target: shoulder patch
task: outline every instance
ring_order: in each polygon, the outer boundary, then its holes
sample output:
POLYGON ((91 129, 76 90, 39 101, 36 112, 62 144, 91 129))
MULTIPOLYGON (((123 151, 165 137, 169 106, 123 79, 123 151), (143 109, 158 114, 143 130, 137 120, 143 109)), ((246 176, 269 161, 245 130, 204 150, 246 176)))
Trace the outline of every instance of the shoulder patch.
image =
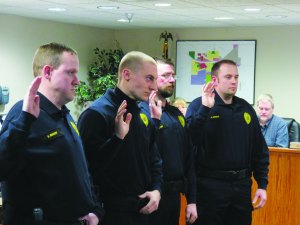
POLYGON ((146 115, 147 114, 141 113, 140 112, 140 117, 145 125, 147 127, 149 123, 148 118, 146 115))
POLYGON ((183 116, 181 115, 179 115, 178 118, 183 128, 184 126, 185 128, 185 120, 183 116))
POLYGON ((248 112, 244 112, 244 118, 247 124, 250 124, 251 120, 251 116, 248 112))

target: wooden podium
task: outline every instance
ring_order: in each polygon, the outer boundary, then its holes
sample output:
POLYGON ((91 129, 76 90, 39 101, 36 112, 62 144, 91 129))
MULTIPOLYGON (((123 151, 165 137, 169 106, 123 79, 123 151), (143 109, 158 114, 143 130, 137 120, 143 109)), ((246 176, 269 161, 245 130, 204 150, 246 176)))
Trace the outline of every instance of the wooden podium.
MULTIPOLYGON (((300 150, 269 147, 270 153, 269 182, 267 190, 267 202, 264 208, 253 211, 253 221, 252 225, 296 225, 300 224, 300 154, 300 150)), ((253 194, 257 187, 256 183, 254 181, 253 188, 253 194)))
MULTIPOLYGON (((300 150, 269 147, 270 153, 269 182, 267 193, 267 202, 264 208, 253 211, 253 220, 252 225, 300 225, 300 150)), ((186 206, 186 202, 182 200, 182 206, 180 220, 180 225, 186 225, 184 215, 186 206)), ((253 181, 252 193, 253 195, 258 186, 253 181)))

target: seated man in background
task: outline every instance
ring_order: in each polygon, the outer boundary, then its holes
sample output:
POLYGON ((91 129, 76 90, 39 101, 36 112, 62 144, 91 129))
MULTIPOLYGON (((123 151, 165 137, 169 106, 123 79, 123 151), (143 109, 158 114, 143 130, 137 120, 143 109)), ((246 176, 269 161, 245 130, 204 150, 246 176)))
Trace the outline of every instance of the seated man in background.
POLYGON ((277 147, 283 147, 287 148, 289 143, 287 124, 286 123, 283 119, 273 114, 274 106, 273 97, 269 94, 263 94, 259 96, 257 101, 258 115, 259 122, 261 126, 261 130, 264 137, 268 146, 277 147))

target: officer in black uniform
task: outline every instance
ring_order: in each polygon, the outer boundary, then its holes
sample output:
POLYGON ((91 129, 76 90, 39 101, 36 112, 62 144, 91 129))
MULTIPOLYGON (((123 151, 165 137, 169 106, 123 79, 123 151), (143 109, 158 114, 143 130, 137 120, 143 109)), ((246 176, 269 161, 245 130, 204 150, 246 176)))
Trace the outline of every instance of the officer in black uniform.
POLYGON ((269 152, 264 139, 262 135, 255 111, 251 105, 244 100, 235 96, 237 89, 239 76, 237 66, 232 60, 223 60, 214 64, 212 68, 212 73, 213 81, 204 86, 203 90, 202 97, 196 99, 189 105, 186 116, 189 130, 192 136, 193 141, 197 148, 196 161, 197 185, 197 205, 199 218, 196 223, 199 225, 250 225, 252 218, 252 202, 254 203, 256 208, 264 207, 267 197, 266 191, 268 179, 269 152), (251 199, 251 177, 252 173, 258 185, 253 201, 251 199))
MULTIPOLYGON (((189 136, 186 129, 185 119, 179 109, 171 105, 167 102, 167 98, 173 95, 175 84, 175 79, 174 66, 171 61, 162 59, 156 59, 158 71, 157 88, 158 86, 157 99, 162 102, 162 111, 161 122, 158 128, 156 138, 159 151, 163 161, 163 173, 164 181, 162 191, 162 198, 158 210, 150 216, 151 224, 156 225, 179 225, 180 209, 180 193, 185 193, 187 197, 186 222, 192 223, 197 219, 196 200, 196 180, 194 168, 194 160, 193 147, 189 136)), ((145 111, 149 118, 151 114, 148 102, 143 102, 139 104, 143 111, 145 111)))
POLYGON ((138 108, 137 100, 146 101, 152 91, 156 89, 157 68, 156 63, 151 57, 143 53, 134 51, 126 54, 121 61, 119 67, 119 74, 117 87, 113 90, 109 90, 101 97, 90 105, 88 109, 81 114, 78 125, 82 137, 90 167, 90 170, 95 183, 99 188, 100 197, 103 202, 106 213, 104 218, 103 225, 114 225, 118 224, 127 225, 148 225, 148 215, 157 209, 159 203, 162 178, 162 162, 155 141, 155 128, 144 113, 138 108))
POLYGON ((90 225, 96 225, 103 216, 103 210, 96 202, 92 189, 82 143, 74 121, 65 105, 74 98, 75 87, 78 83, 77 75, 79 68, 79 62, 77 54, 74 50, 62 44, 50 43, 40 47, 35 54, 33 62, 34 80, 29 88, 24 100, 15 104, 8 114, 3 124, 0 136, 0 180, 4 180, 2 188, 4 215, 4 225, 31 225, 36 224, 51 225, 71 225, 88 223, 90 225))

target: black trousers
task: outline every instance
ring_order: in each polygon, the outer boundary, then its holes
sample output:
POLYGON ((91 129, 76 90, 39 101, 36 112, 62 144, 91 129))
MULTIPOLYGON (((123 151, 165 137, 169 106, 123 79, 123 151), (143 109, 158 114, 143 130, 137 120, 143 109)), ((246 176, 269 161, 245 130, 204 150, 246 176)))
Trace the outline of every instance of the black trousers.
POLYGON ((180 210, 180 193, 173 193, 171 194, 163 193, 159 205, 158 210, 154 212, 150 215, 150 225, 177 225, 179 224, 180 210))
POLYGON ((195 225, 251 225, 252 221, 252 211, 253 209, 251 201, 251 188, 252 182, 250 176, 239 180, 223 180, 214 178, 198 177, 197 184, 197 204, 198 218, 195 225))
POLYGON ((81 221, 80 223, 80 221, 72 223, 73 222, 53 222, 45 221, 37 222, 33 220, 24 218, 17 218, 14 220, 8 221, 4 221, 3 224, 6 225, 84 225, 85 223, 81 221))
POLYGON ((126 212, 116 211, 106 210, 103 221, 101 224, 102 225, 149 225, 149 216, 147 215, 136 212, 126 212))

